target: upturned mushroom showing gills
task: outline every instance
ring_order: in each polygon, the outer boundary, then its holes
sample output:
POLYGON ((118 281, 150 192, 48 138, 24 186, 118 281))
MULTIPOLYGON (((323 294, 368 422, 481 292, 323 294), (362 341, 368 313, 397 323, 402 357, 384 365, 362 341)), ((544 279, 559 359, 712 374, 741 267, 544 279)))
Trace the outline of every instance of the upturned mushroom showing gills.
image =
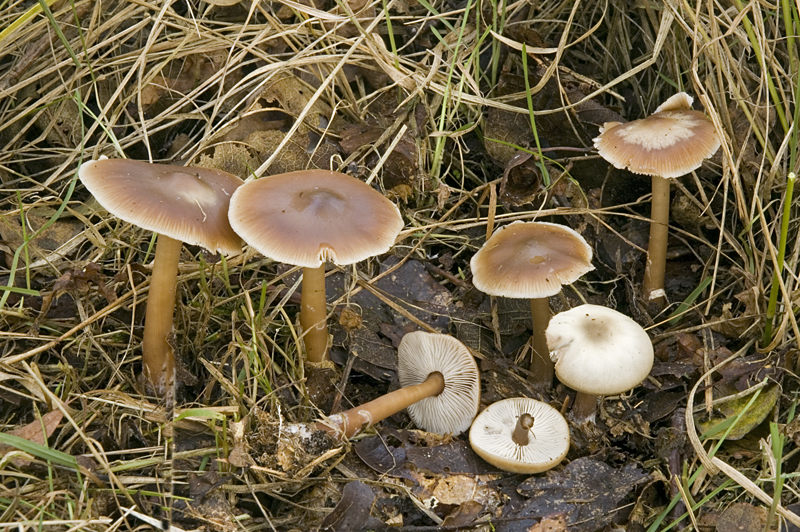
POLYGON ((394 204, 362 181, 347 175, 325 170, 305 170, 269 176, 246 183, 232 197, 229 218, 233 229, 251 246, 265 256, 277 261, 303 267, 300 318, 308 363, 318 364, 329 361, 325 279, 325 265, 328 260, 339 265, 352 264, 387 251, 392 247, 404 224, 399 211, 394 204))
POLYGON ((639 385, 648 375, 653 366, 654 352, 651 340, 643 328, 630 318, 615 310, 600 306, 586 304, 558 314, 552 318, 546 332, 547 340, 555 366, 556 376, 562 383, 578 392, 571 413, 573 419, 579 423, 594 421, 598 397, 624 393, 639 385))
POLYGON ((692 97, 685 93, 678 93, 659 106, 654 114, 646 118, 625 123, 613 122, 604 124, 600 129, 600 135, 594 139, 594 145, 602 157, 617 168, 652 176, 651 220, 647 259, 642 291, 644 301, 662 307, 665 302, 664 282, 668 233, 670 180, 689 173, 700 167, 704 160, 714 155, 720 146, 720 140, 710 119, 701 112, 692 110, 692 97))
POLYGON ((241 252, 242 241, 232 230, 227 218, 228 207, 232 193, 242 184, 242 180, 228 173, 212 169, 174 166, 121 159, 102 159, 84 163, 78 171, 81 181, 103 207, 118 218, 158 234, 153 269, 148 296, 143 343, 143 366, 145 374, 158 396, 167 397, 171 393, 174 380, 174 352, 169 340, 172 334, 178 266, 183 242, 201 246, 211 251, 232 255, 241 252))
POLYGON ((526 397, 520 397, 501 400, 490 405, 475 418, 470 431, 470 443, 474 451, 485 460, 491 464, 506 471, 529 474, 538 473, 551 469, 561 462, 568 452, 570 444, 569 428, 566 421, 559 411, 542 402, 526 397))
POLYGON ((406 408, 415 424, 428 432, 457 435, 469 428, 478 410, 480 399, 480 382, 479 371, 473 357, 465 346, 455 338, 447 335, 417 331, 404 335, 398 349, 398 376, 402 387, 366 404, 329 417, 323 422, 318 422, 316 427, 336 437, 351 437, 368 427, 406 408))
POLYGON ((533 325, 533 356, 530 368, 532 382, 550 386, 553 378, 553 365, 550 359, 544 332, 550 319, 549 297, 559 293, 563 285, 571 283, 593 269, 592 261, 592 250, 580 234, 566 226, 544 222, 524 222, 518 221, 498 229, 472 258, 470 263, 475 287, 485 293, 495 296, 530 299, 533 325))

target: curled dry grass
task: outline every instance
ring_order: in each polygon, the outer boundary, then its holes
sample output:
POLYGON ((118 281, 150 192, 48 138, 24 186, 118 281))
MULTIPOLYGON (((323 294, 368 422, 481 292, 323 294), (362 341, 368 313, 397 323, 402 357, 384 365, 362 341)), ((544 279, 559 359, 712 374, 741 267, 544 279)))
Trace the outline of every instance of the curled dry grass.
MULTIPOLYGON (((111 530, 133 528, 140 522, 115 510, 134 507, 145 515, 166 517, 171 481, 185 487, 191 476, 174 463, 206 468, 208 459, 225 457, 233 444, 230 423, 257 406, 267 411, 281 406, 281 390, 304 398, 303 368, 295 363, 296 326, 285 306, 297 287, 296 277, 251 253, 210 264, 197 249, 184 250, 176 324, 179 355, 202 365, 210 383, 185 408, 198 408, 173 425, 163 405, 145 395, 135 376, 140 358, 135 341, 148 288, 141 266, 152 258, 152 236, 108 215, 90 199, 75 178, 79 163, 101 155, 194 161, 215 142, 215 135, 242 114, 270 83, 286 75, 302 77, 312 93, 277 150, 254 171, 260 175, 274 162, 320 101, 354 124, 382 92, 397 93, 401 106, 421 104, 426 129, 416 132, 418 175, 404 211, 408 226, 397 247, 399 257, 422 256, 433 248, 467 259, 496 224, 548 215, 567 215, 610 226, 617 217, 642 218, 641 200, 627 205, 555 208, 541 201, 524 211, 503 210, 496 201, 494 168, 473 155, 473 132, 482 130, 488 108, 520 112, 512 103, 524 94, 498 96, 491 91, 504 67, 522 71, 519 57, 505 61, 497 35, 515 26, 534 28, 546 46, 529 43, 528 66, 544 66, 533 92, 568 75, 586 82, 584 101, 567 101, 561 91, 561 108, 536 109, 537 119, 595 98, 632 119, 645 114, 678 89, 693 93, 723 136, 722 150, 706 169, 682 181, 678 188, 719 237, 711 240, 676 227, 674 233, 691 247, 710 250, 700 278, 709 280, 686 306, 683 324, 667 329, 666 315, 657 317, 658 339, 739 319, 742 347, 761 337, 777 256, 782 206, 788 172, 798 172, 796 124, 800 69, 797 38, 800 6, 785 0, 778 3, 598 2, 490 2, 375 2, 375 15, 353 23, 341 5, 337 15, 287 0, 284 4, 258 2, 225 9, 205 3, 100 2, 86 1, 31 4, 12 0, 0 9, 0 142, 0 207, 5 228, 28 245, 14 245, 6 235, 0 297, 0 405, 5 433, 51 410, 64 415, 45 445, 29 449, 33 462, 22 468, 8 457, 1 464, 0 523, 45 523, 65 529, 111 530), (68 286, 74 306, 45 320, 36 311, 57 278, 95 261, 114 276, 68 286), (197 57, 213 57, 214 68, 188 87, 177 87, 175 66, 197 57), (374 70, 389 82, 373 91, 346 78, 352 64, 374 70), (45 223, 62 232, 56 249, 47 250, 36 234, 45 223), (169 95, 151 109, 144 98, 154 87, 169 95), (176 430, 201 449, 171 447, 176 430), (97 285, 109 286, 117 297, 107 299, 97 285), (217 435, 210 443, 195 434, 217 435), (390 23, 398 41, 387 38, 390 23), (430 38, 429 48, 414 42, 430 38)), ((274 529, 297 527, 296 516, 323 515, 312 499, 324 490, 323 475, 291 479, 258 472, 225 488, 254 503, 274 529), (294 510, 281 518, 258 506, 254 485, 294 510)), ((695 448, 703 460, 686 462, 681 494, 692 519, 705 507, 719 507, 758 486, 736 477, 721 484, 707 474, 716 467, 695 437, 695 448)), ((760 456, 741 465, 741 472, 771 493, 798 493, 791 477, 776 485, 785 448, 772 440, 760 456)), ((799 331, 794 312, 779 311, 763 356, 795 358, 799 331)), ((779 302, 793 301, 800 248, 795 211, 790 211, 785 267, 779 279, 779 302)), ((366 148, 339 162, 373 176, 381 175, 366 148)), ((310 402, 281 412, 289 420, 306 420, 318 414, 310 402)), ((367 289, 377 273, 367 264, 352 278, 352 289, 367 289)), ((377 144, 396 147, 406 127, 399 119, 377 144)), ((649 516, 647 525, 663 530, 670 522, 665 513, 649 516)), ((788 423, 794 409, 776 411, 773 421, 788 423)), ((581 290, 598 294, 604 287, 588 285, 581 290)), ((323 472, 337 466, 333 456, 323 472)))

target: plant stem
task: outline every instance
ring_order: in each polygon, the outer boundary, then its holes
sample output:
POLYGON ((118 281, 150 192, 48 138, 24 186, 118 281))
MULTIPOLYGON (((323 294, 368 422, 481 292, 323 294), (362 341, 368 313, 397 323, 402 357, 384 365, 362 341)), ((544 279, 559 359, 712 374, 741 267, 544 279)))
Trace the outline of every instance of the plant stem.
POLYGON ((784 264, 788 230, 792 200, 794 183, 797 176, 793 172, 789 172, 787 180, 786 193, 785 193, 779 240, 777 262, 775 266, 771 288, 769 301, 766 313, 766 322, 764 332, 762 339, 762 345, 768 345, 772 340, 772 331, 776 310, 778 293, 780 286, 779 276, 782 275, 784 264))
POLYGON ((181 241, 159 234, 157 238, 152 277, 150 282, 142 347, 143 351, 143 364, 145 375, 153 385, 156 393, 159 397, 168 397, 174 383, 174 352, 169 340, 172 334, 178 267, 182 245, 181 241))
POLYGON ((304 268, 303 273, 300 320, 303 332, 303 338, 306 350, 306 361, 313 363, 318 363, 328 360, 328 336, 325 279, 325 264, 317 268, 304 268))

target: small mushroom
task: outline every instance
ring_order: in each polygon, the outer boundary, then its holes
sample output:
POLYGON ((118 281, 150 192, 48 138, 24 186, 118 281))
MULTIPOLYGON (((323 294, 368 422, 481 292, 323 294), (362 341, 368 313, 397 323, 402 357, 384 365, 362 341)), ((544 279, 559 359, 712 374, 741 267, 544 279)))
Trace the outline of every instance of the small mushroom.
POLYGON ((593 269, 592 261, 592 250, 580 234, 566 226, 544 222, 524 222, 518 221, 498 229, 471 259, 474 286, 486 294, 515 298, 530 298, 533 324, 533 356, 530 368, 532 382, 550 386, 553 378, 553 365, 550 359, 544 332, 550 319, 549 297, 559 293, 563 285, 571 283, 593 269))
POLYGON ((183 242, 201 246, 211 251, 233 255, 241 252, 242 241, 231 229, 227 216, 231 196, 242 183, 241 179, 228 173, 212 169, 173 166, 121 159, 103 159, 84 163, 78 173, 82 182, 102 206, 118 218, 158 234, 147 305, 142 349, 144 372, 158 396, 164 397, 171 393, 174 377, 174 354, 168 338, 172 335, 178 265, 183 242))
POLYGON ((556 376, 562 383, 578 392, 571 413, 576 422, 594 421, 598 396, 616 395, 628 391, 640 384, 648 376, 653 364, 654 352, 651 340, 643 328, 630 318, 615 310, 600 306, 586 304, 558 314, 552 318, 546 332, 547 341, 555 367, 556 376))
POLYGON ((613 122, 604 124, 600 129, 600 135, 594 139, 594 144, 601 156, 617 168, 626 169, 634 173, 652 176, 652 190, 650 235, 643 287, 643 300, 663 306, 665 300, 664 283, 668 231, 670 179, 679 177, 699 168, 704 160, 714 155, 720 146, 720 140, 711 121, 702 112, 692 110, 693 98, 684 92, 674 95, 656 109, 655 113, 646 118, 625 123, 613 122))
POLYGON ((569 429, 566 420, 557 410, 542 402, 526 397, 506 399, 493 403, 477 416, 470 431, 470 442, 474 451, 489 463, 509 472, 530 474, 542 472, 551 469, 561 462, 568 452, 570 443, 569 429))
POLYGON ((351 264, 388 251, 403 227, 402 217, 394 204, 362 181, 340 173, 324 170, 305 170, 270 176, 246 183, 232 199, 229 216, 232 227, 247 243, 264 255, 274 260, 303 267, 300 322, 303 330, 307 361, 313 364, 328 362, 328 337, 325 289, 325 262, 330 261, 340 265, 351 264))
POLYGON ((465 346, 455 338, 447 335, 417 331, 405 335, 398 348, 398 376, 402 387, 368 403, 329 417, 323 422, 318 422, 317 427, 336 437, 351 437, 368 427, 406 408, 415 424, 428 432, 459 434, 469 428, 478 410, 480 398, 480 384, 479 371, 473 357, 465 346))

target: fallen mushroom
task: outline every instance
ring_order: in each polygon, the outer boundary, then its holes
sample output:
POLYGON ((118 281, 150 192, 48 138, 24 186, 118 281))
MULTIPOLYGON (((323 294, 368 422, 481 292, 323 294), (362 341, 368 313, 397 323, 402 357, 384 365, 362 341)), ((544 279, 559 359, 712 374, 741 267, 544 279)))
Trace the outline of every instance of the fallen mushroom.
POLYGON ((551 469, 561 462, 568 452, 570 444, 569 428, 566 421, 559 411, 542 402, 526 397, 520 397, 501 400, 490 405, 477 416, 472 425, 469 436, 472 448, 482 458, 491 464, 509 472, 530 474, 542 472, 551 469))
POLYGON ((142 348, 144 372, 158 396, 165 397, 171 393, 174 377, 174 355, 170 340, 172 335, 178 265, 183 242, 201 246, 211 251, 232 255, 241 252, 242 241, 232 230, 226 217, 231 194, 244 182, 236 176, 215 169, 182 167, 121 159, 102 159, 84 163, 79 170, 79 178, 101 205, 118 218, 158 234, 148 298, 142 348))
POLYGON ((592 261, 592 250, 580 234, 566 226, 544 222, 524 222, 518 221, 501 228, 492 235, 470 261, 474 286, 486 294, 515 298, 530 298, 533 324, 533 356, 530 368, 532 382, 550 386, 553 378, 553 364, 550 359, 544 332, 550 319, 549 296, 559 293, 563 285, 571 283, 593 269, 592 261))
POLYGON ((472 355, 460 341, 448 335, 417 331, 405 335, 398 348, 398 376, 402 387, 368 403, 329 417, 317 423, 316 427, 338 438, 351 437, 378 422, 406 408, 415 424, 428 432, 459 434, 469 428, 478 410, 480 398, 480 382, 479 371, 472 355))
POLYGON ((620 394, 630 390, 640 384, 647 376, 652 368, 654 357, 652 342, 643 328, 630 318, 615 310, 600 306, 586 304, 558 314, 552 318, 546 332, 547 341, 555 367, 556 376, 562 383, 578 392, 570 414, 576 422, 594 421, 598 397, 620 394))
POLYGON ((647 259, 642 291, 644 301, 663 306, 665 299, 664 284, 669 216, 670 179, 679 177, 699 168, 704 160, 714 155, 720 146, 720 140, 711 121, 702 112, 692 110, 692 97, 682 92, 671 97, 656 109, 655 113, 646 118, 625 123, 613 122, 604 124, 600 129, 600 135, 594 139, 594 145, 602 157, 617 168, 626 169, 634 173, 652 176, 651 222, 647 259))
POLYGON ((362 181, 340 173, 324 170, 305 170, 270 176, 246 183, 232 197, 229 218, 233 229, 250 245, 264 255, 277 261, 303 267, 300 319, 308 363, 328 363, 328 337, 325 289, 325 263, 329 261, 341 265, 351 264, 388 251, 394 243, 403 225, 402 217, 394 204, 362 181))

